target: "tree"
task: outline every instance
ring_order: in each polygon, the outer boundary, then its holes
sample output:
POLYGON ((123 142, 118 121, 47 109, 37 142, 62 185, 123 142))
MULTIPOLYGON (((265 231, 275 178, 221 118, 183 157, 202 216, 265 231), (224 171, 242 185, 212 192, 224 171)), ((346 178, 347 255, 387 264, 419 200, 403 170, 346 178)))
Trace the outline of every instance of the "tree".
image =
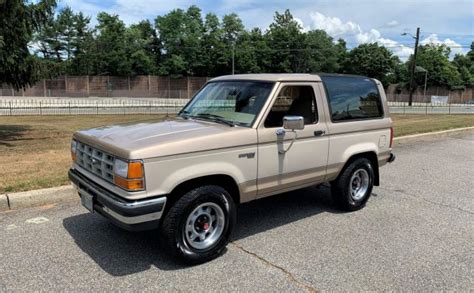
POLYGON ((345 61, 344 68, 345 73, 364 75, 369 77, 378 79, 386 86, 395 72, 395 69, 399 59, 393 55, 393 53, 383 46, 381 46, 376 43, 372 43, 370 44, 362 44, 354 48, 349 52, 345 61))
POLYGON ((67 7, 60 11, 56 16, 50 15, 46 24, 35 34, 34 43, 37 48, 35 52, 43 58, 43 63, 47 65, 50 70, 51 75, 68 74, 87 74, 88 71, 83 69, 76 63, 82 59, 75 60, 78 56, 86 52, 83 52, 86 47, 85 42, 92 36, 89 27, 90 18, 85 16, 81 13, 75 14, 71 8, 67 7))
POLYGON ((321 30, 312 30, 308 32, 307 31, 306 35, 304 47, 308 49, 307 54, 306 60, 307 60, 306 72, 337 72, 339 68, 338 59, 339 58, 338 45, 334 44, 332 38, 325 31, 321 30))
POLYGON ((202 48, 203 52, 202 57, 202 61, 204 65, 204 70, 203 74, 206 76, 215 76, 219 75, 226 70, 228 63, 225 44, 223 42, 223 32, 219 18, 213 13, 208 13, 205 17, 203 34, 202 39, 202 48))
POLYGON ((31 54, 28 45, 32 41, 34 32, 41 28, 47 21, 49 16, 53 14, 56 4, 56 0, 40 0, 33 3, 25 0, 4 0, 0 2, 0 84, 5 83, 10 85, 17 89, 23 88, 32 84, 42 76, 41 68, 37 58, 31 54))
POLYGON ((225 58, 228 62, 222 74, 228 74, 232 72, 232 56, 234 53, 234 64, 235 62, 236 47, 240 47, 239 40, 245 31, 245 29, 241 19, 234 13, 230 13, 232 14, 225 15, 222 20, 222 33, 223 31, 222 41, 224 46, 225 58))
POLYGON ((74 37, 72 41, 72 53, 73 57, 68 66, 66 73, 74 75, 89 75, 93 73, 94 56, 95 56, 97 47, 95 41, 93 34, 95 32, 89 26, 90 22, 90 18, 83 15, 80 11, 79 13, 74 15, 74 37))
POLYGON ((131 69, 130 75, 147 75, 156 72, 155 65, 159 60, 160 55, 158 42, 156 33, 151 24, 148 20, 132 25, 126 29, 126 49, 127 55, 130 61, 131 69))
POLYGON ((95 62, 96 74, 105 75, 129 75, 131 71, 131 66, 128 53, 126 49, 127 44, 126 33, 126 25, 121 21, 117 15, 111 15, 104 12, 100 12, 97 18, 98 23, 96 29, 98 35, 96 39, 96 55, 95 62))
POLYGON ((268 67, 270 67, 270 57, 272 53, 271 49, 268 47, 264 36, 259 28, 254 28, 249 32, 245 31, 240 37, 238 41, 238 46, 236 50, 236 73, 258 73, 265 72, 268 67))
POLYGON ((474 55, 473 51, 474 47, 474 42, 472 43, 471 44, 471 50, 465 55, 460 54, 456 54, 452 62, 453 65, 456 66, 462 80, 464 86, 468 86, 470 87, 474 86, 474 55))
MULTIPOLYGON (((422 67, 428 71, 428 77, 427 84, 430 86, 445 86, 450 87, 462 85, 463 83, 461 76, 456 67, 449 60, 450 48, 444 45, 427 44, 419 47, 416 65, 422 67)), ((416 83, 420 85, 424 83, 424 76, 418 75, 415 79, 416 83)), ((411 65, 413 55, 408 60, 407 66, 411 65)))
POLYGON ((187 11, 176 9, 163 16, 158 16, 155 21, 155 26, 159 33, 160 39, 164 54, 162 62, 159 69, 159 73, 163 75, 172 75, 176 77, 187 75, 200 75, 205 71, 205 67, 202 61, 203 53, 201 40, 204 30, 201 14, 201 10, 196 6, 190 6, 187 11))
POLYGON ((269 69, 273 72, 303 72, 307 70, 306 65, 305 54, 300 49, 305 45, 305 36, 300 25, 293 17, 289 10, 287 10, 282 14, 275 12, 274 21, 270 26, 266 34, 267 45, 272 49, 271 62, 269 69))
POLYGON ((346 42, 341 38, 339 38, 336 43, 335 47, 337 58, 337 68, 336 72, 339 73, 343 73, 345 69, 344 66, 346 62, 348 56, 348 52, 346 42))

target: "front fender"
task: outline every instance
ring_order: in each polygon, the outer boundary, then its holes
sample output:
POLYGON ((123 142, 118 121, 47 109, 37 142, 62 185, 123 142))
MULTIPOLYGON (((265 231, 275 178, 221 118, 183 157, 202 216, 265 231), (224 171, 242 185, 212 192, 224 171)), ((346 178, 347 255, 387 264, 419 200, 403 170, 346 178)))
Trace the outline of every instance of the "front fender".
POLYGON ((225 175, 231 177, 239 187, 243 193, 247 193, 251 194, 256 187, 251 183, 256 181, 257 171, 257 156, 250 158, 243 158, 238 154, 254 152, 256 154, 256 146, 250 146, 246 148, 239 148, 213 153, 195 155, 169 159, 162 159, 150 161, 145 161, 145 171, 147 196, 158 196, 171 193, 177 186, 187 181, 205 176, 216 175, 225 175))

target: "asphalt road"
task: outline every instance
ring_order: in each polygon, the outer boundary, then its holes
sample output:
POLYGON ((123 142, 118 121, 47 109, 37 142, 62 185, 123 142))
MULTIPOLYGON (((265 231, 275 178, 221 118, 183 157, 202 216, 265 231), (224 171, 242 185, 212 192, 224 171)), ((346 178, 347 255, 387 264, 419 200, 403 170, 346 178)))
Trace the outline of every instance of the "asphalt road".
POLYGON ((289 291, 402 290, 453 290, 474 291, 474 136, 470 134, 431 141, 396 145, 397 161, 381 170, 382 186, 376 189, 365 209, 351 213, 341 213, 334 209, 326 186, 314 187, 242 205, 239 209, 237 229, 232 242, 223 256, 207 264, 191 267, 179 265, 160 248, 157 232, 131 233, 120 230, 99 216, 90 214, 76 202, 0 213, 0 291, 63 290, 106 290, 139 291, 143 290, 190 291, 289 291))

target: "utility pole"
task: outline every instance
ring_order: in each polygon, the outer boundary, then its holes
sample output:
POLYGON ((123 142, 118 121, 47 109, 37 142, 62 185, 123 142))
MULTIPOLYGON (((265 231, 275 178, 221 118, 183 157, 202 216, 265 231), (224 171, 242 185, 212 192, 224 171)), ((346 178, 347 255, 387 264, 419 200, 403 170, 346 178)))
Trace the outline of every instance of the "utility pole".
POLYGON ((235 51, 235 44, 233 41, 232 46, 232 75, 234 75, 234 67, 235 51))
POLYGON ((409 94, 409 106, 412 106, 413 98, 413 85, 414 75, 416 67, 416 62, 418 47, 420 31, 420 28, 418 27, 416 32, 415 43, 414 53, 413 60, 412 64, 410 77, 409 94))

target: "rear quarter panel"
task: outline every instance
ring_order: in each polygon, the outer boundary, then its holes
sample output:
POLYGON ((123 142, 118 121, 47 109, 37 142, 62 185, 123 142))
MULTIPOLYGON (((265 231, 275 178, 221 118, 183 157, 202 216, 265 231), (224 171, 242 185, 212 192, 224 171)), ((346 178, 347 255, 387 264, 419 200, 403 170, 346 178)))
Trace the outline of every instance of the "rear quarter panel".
MULTIPOLYGON (((385 165, 390 155, 391 150, 390 145, 390 129, 392 126, 392 121, 390 117, 385 93, 382 84, 377 80, 375 80, 380 93, 383 106, 384 116, 380 118, 363 120, 358 120, 343 122, 334 122, 330 119, 327 120, 328 125, 329 145, 327 176, 327 181, 334 180, 338 176, 345 164, 352 156, 366 152, 373 152, 378 156, 379 166, 385 165)), ((331 117, 327 98, 324 98, 325 108, 327 117, 331 117)), ((322 85, 321 88, 322 94, 326 97, 326 93, 322 85)))

